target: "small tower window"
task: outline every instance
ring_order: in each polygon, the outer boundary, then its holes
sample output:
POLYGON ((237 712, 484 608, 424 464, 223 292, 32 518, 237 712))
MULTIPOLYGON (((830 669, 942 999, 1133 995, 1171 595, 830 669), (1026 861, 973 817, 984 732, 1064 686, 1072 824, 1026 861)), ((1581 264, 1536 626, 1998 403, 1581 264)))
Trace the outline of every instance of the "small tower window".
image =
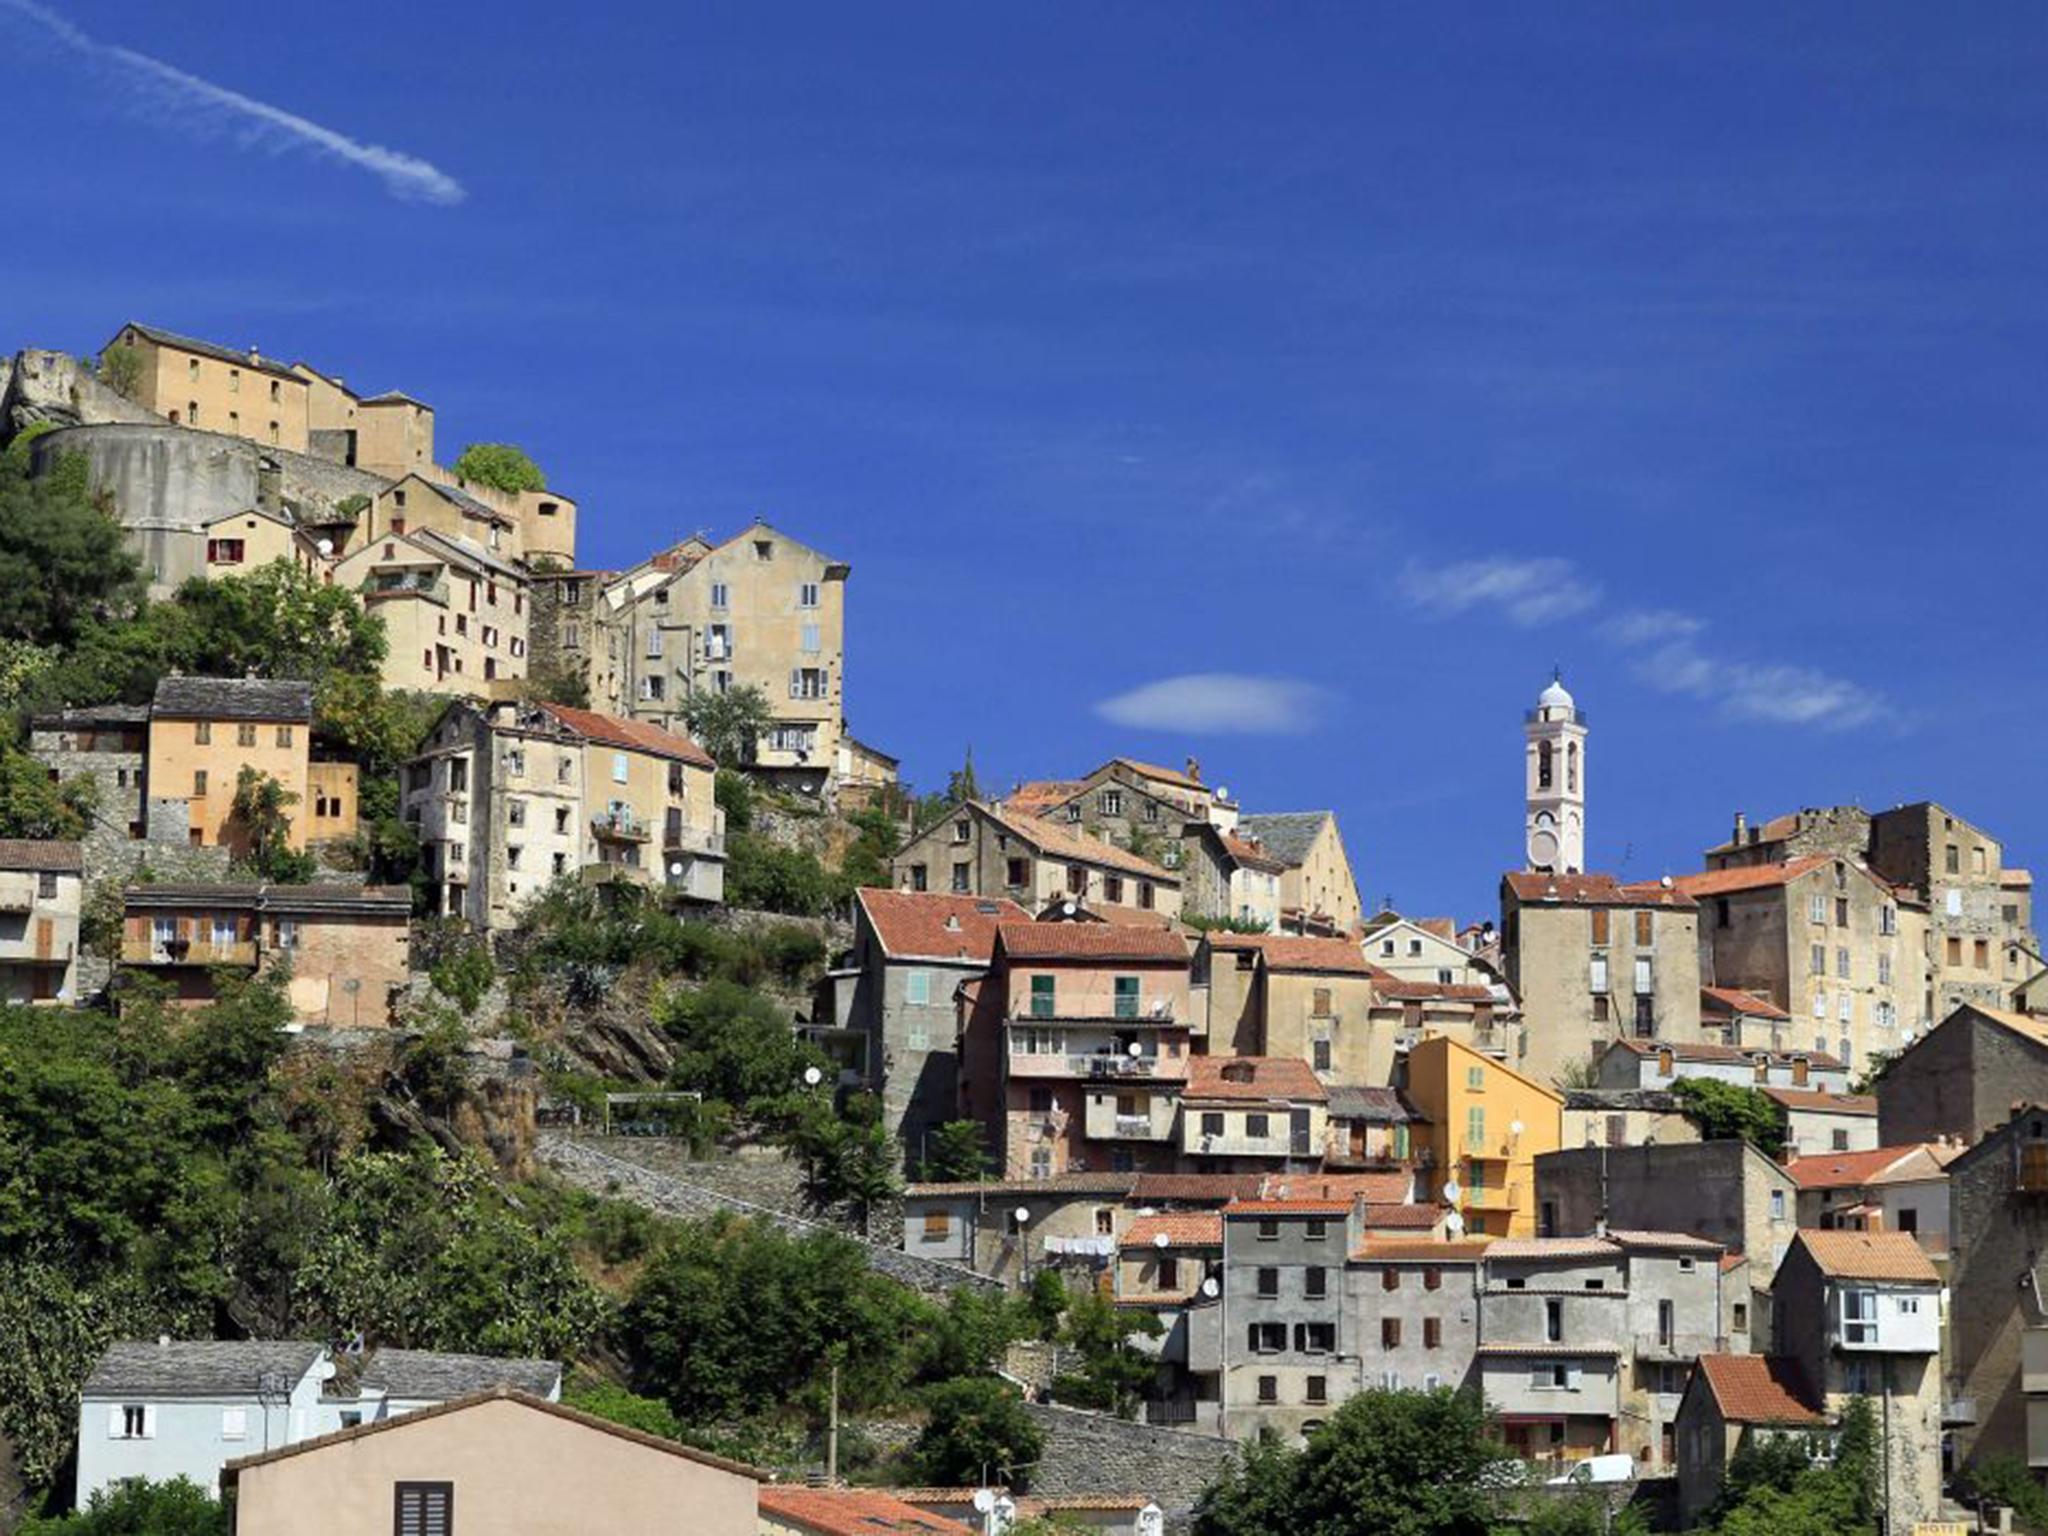
POLYGON ((1576 794, 1578 790, 1578 746, 1576 742, 1567 743, 1566 754, 1567 767, 1566 780, 1567 792, 1576 794))
POLYGON ((1538 789, 1547 791, 1553 788, 1554 780, 1554 751, 1552 742, 1545 740, 1538 744, 1538 789))

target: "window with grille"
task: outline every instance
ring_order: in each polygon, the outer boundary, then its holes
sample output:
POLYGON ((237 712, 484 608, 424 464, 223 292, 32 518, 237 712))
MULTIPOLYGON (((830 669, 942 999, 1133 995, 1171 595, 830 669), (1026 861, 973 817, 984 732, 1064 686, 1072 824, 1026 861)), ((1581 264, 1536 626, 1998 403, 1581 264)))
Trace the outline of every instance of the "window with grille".
POLYGON ((453 1487, 451 1482, 398 1482, 394 1491, 394 1536, 452 1536, 453 1487))

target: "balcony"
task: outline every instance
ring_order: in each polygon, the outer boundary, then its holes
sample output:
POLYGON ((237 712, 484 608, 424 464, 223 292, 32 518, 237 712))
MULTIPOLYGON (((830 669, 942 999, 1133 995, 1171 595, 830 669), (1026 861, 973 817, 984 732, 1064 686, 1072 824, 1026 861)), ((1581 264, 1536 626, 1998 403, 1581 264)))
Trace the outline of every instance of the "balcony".
POLYGON ((1519 1206, 1522 1187, 1518 1182, 1465 1188, 1463 1203, 1467 1209, 1490 1211, 1512 1211, 1519 1206))
POLYGON ((32 874, 10 873, 0 875, 0 913, 23 914, 31 912, 37 899, 38 879, 32 874))
POLYGON ((626 806, 616 806, 591 816, 591 827, 594 835, 601 840, 618 842, 645 843, 651 839, 651 831, 647 823, 626 806))
POLYGON ((1149 1055, 1131 1056, 1102 1053, 1089 1054, 1012 1052, 1008 1057, 1010 1077, 1024 1077, 1096 1080, 1128 1079, 1180 1081, 1185 1079, 1184 1061, 1149 1055))
POLYGON ((667 828, 664 838, 664 847, 667 852, 719 858, 725 857, 725 838, 722 834, 687 825, 667 828))
POLYGON ((253 939, 220 944, 195 940, 176 939, 163 941, 150 939, 124 939, 121 958, 124 964, 155 966, 254 966, 257 962, 257 947, 253 939))
POLYGON ((1725 1353, 1730 1346, 1727 1336, 1706 1335, 1680 1330, 1667 1337, 1657 1333, 1635 1335, 1633 1342, 1633 1353, 1641 1361, 1681 1362, 1693 1361, 1703 1354, 1725 1353))
POLYGON ((1092 1140, 1113 1140, 1167 1142, 1173 1139, 1177 1117, 1177 1098, 1171 1095, 1156 1096, 1133 1112, 1117 1112, 1112 1102, 1096 1103, 1096 1098, 1111 1100, 1113 1094, 1090 1095, 1084 1110, 1083 1127, 1085 1136, 1092 1140))

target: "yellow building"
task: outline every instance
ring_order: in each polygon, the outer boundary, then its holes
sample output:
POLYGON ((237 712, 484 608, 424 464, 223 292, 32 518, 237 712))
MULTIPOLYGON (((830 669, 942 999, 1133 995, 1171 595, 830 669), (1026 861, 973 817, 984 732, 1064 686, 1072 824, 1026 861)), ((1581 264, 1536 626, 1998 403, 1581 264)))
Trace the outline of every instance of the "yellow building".
POLYGON ((288 560, 309 572, 324 571, 327 563, 314 543, 283 516, 258 507, 219 516, 201 525, 206 545, 205 575, 210 579, 244 575, 277 560, 288 560))
POLYGON ((1495 1237, 1525 1237, 1535 1235, 1534 1158, 1559 1149, 1563 1100, 1558 1092, 1455 1040, 1433 1034, 1408 1051, 1406 1094, 1427 1122, 1415 1132, 1432 1150, 1435 1182, 1456 1186, 1456 1195, 1446 1197, 1460 1209, 1468 1235, 1495 1237))
POLYGON ((245 352, 131 322, 108 343, 108 349, 126 348, 140 363, 131 398, 177 425, 223 433, 297 453, 308 452, 308 386, 305 380, 280 361, 265 358, 253 348, 245 352))
POLYGON ((383 619, 388 643, 382 678, 385 687, 487 697, 504 693, 504 686, 527 675, 528 586, 523 569, 466 540, 425 529, 370 538, 335 566, 335 581, 360 593, 366 609, 383 619))
MULTIPOLYGON (((169 676, 159 682, 152 707, 147 764, 148 814, 153 836, 162 830, 180 802, 191 846, 226 846, 243 855, 249 851, 249 832, 232 813, 240 771, 247 766, 276 780, 294 798, 287 808, 290 847, 304 848, 313 823, 311 770, 312 690, 306 682, 169 676)), ((343 836, 354 831, 355 808, 352 791, 334 830, 321 836, 343 836)))

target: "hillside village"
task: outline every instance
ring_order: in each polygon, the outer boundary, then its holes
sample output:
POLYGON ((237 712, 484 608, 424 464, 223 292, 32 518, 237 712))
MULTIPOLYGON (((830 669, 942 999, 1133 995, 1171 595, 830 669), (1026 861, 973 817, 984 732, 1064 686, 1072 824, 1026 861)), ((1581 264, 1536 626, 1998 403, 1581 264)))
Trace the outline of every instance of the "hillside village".
POLYGON ((687 1500, 705 1532, 1248 1532, 1311 1519, 1342 1435, 1435 1445, 1442 1529, 1755 1531, 1829 1497, 1889 1532, 1952 1526, 1994 1506, 2047 1517, 2048 984, 2026 868, 1983 806, 1815 804, 1699 829, 1699 868, 1645 883, 1586 868, 1591 720, 1561 676, 1530 678, 1530 707, 1497 734, 1524 773, 1521 855, 1445 916, 1362 903, 1367 860, 1328 809, 1269 803, 1214 762, 1045 758, 1039 780, 918 787, 847 718, 847 669, 906 665, 862 650, 852 562, 770 522, 659 535, 626 570, 580 565, 577 532, 599 518, 508 444, 445 453, 431 405, 299 362, 127 321, 90 360, 31 347, 0 363, 0 537, 18 595, 0 604, 0 1262, 0 1530, 111 1498, 190 1499, 189 1516, 262 1532, 311 1505, 352 1529, 451 1530, 454 1468, 489 1450, 502 1508, 555 1500, 607 1530, 687 1500))

